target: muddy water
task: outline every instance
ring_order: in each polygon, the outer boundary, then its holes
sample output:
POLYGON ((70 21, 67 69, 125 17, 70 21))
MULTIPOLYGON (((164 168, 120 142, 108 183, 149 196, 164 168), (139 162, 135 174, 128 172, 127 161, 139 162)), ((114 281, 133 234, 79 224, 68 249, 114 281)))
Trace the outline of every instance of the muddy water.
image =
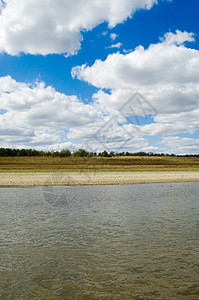
POLYGON ((120 186, 55 187, 5 188, 0 188, 0 257, 1 261, 0 270, 0 299, 199 299, 199 183, 188 183, 170 184, 155 184, 120 186))

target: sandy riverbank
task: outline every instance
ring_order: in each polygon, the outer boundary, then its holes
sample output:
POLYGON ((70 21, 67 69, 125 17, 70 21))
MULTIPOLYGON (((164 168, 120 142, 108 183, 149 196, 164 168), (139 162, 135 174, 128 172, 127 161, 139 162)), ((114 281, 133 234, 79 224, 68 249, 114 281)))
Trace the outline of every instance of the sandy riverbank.
POLYGON ((101 172, 97 173, 93 172, 82 173, 84 172, 50 173, 47 172, 43 173, 0 173, 0 186, 37 186, 60 185, 104 185, 109 184, 113 185, 122 184, 150 183, 175 182, 190 182, 199 181, 199 172, 189 171, 181 171, 177 172, 173 171, 169 172, 163 172, 101 172))

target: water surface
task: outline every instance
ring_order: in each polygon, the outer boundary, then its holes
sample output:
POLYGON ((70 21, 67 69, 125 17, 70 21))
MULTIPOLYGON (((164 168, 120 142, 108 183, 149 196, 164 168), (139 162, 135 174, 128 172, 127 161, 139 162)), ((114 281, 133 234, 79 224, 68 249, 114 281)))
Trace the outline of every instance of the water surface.
POLYGON ((0 279, 0 299, 199 299, 199 183, 184 183, 150 184, 119 186, 54 187, 8 188, 0 188, 0 247, 1 270, 0 279))

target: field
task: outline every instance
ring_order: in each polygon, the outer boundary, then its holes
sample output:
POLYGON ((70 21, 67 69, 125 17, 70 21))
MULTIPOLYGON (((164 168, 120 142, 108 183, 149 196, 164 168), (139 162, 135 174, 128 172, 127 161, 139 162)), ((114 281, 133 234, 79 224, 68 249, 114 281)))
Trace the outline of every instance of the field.
POLYGON ((199 157, 175 157, 163 156, 159 157, 155 156, 146 156, 142 157, 130 156, 128 157, 113 157, 109 158, 95 157, 90 158, 74 157, 61 158, 59 157, 0 157, 0 172, 68 172, 76 172, 81 170, 86 172, 93 171, 97 172, 104 171, 102 172, 133 171, 199 171, 199 157))

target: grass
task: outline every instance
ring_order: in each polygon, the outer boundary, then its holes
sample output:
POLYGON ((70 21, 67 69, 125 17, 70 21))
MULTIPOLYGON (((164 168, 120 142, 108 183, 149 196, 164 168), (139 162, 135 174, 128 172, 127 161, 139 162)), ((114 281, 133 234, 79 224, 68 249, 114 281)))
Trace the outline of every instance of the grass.
POLYGON ((114 157, 108 158, 94 157, 90 158, 72 157, 67 158, 53 157, 0 157, 0 172, 77 172, 82 171, 87 172, 92 171, 97 172, 104 171, 102 172, 123 171, 166 171, 199 171, 199 157, 166 157, 168 156, 160 157, 155 156, 143 157, 130 156, 128 157, 114 157))

